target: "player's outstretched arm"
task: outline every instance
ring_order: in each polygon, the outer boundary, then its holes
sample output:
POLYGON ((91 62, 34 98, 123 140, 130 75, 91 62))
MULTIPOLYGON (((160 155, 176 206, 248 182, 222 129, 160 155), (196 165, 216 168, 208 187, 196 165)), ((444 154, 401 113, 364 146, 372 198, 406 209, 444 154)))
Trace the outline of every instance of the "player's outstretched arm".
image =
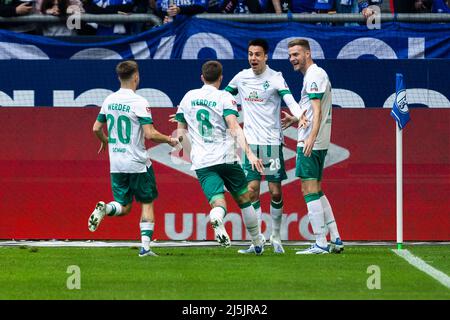
POLYGON ((157 143, 168 143, 170 146, 175 147, 179 142, 178 138, 173 138, 167 135, 165 135, 156 130, 152 124, 144 124, 146 125, 142 125, 142 127, 144 131, 145 138, 157 143))
POLYGON ((98 153, 105 151, 108 144, 108 138, 105 134, 103 130, 104 123, 97 120, 96 120, 93 126, 93 131, 95 135, 101 142, 100 149, 99 147, 98 153))
POLYGON ((247 142, 242 129, 239 124, 235 115, 231 114, 227 116, 226 115, 225 119, 232 136, 236 138, 239 145, 245 152, 252 166, 252 169, 255 169, 261 173, 263 173, 264 169, 263 165, 262 160, 257 158, 251 150, 247 142))

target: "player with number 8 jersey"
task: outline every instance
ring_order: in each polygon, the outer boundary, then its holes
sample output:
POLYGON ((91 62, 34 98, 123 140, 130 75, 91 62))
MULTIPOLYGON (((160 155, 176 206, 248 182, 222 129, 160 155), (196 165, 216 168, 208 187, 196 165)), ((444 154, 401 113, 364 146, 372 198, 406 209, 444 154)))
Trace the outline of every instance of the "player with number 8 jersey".
POLYGON ((230 93, 218 90, 222 81, 222 65, 217 61, 209 61, 202 65, 201 79, 204 84, 200 89, 190 90, 181 101, 174 119, 178 123, 177 128, 181 136, 187 136, 188 132, 191 139, 182 139, 183 143, 191 142, 191 150, 190 155, 192 163, 191 169, 195 171, 205 195, 212 208, 210 212, 210 223, 214 230, 216 240, 223 246, 227 247, 231 244, 230 239, 224 227, 224 218, 227 212, 227 206, 224 195, 225 186, 241 209, 245 225, 252 238, 256 256, 263 253, 264 237, 259 231, 256 213, 251 204, 244 172, 240 165, 235 146, 235 138, 248 157, 251 167, 260 172, 263 170, 262 163, 253 153, 246 142, 242 129, 237 121, 238 114, 236 101, 230 93))

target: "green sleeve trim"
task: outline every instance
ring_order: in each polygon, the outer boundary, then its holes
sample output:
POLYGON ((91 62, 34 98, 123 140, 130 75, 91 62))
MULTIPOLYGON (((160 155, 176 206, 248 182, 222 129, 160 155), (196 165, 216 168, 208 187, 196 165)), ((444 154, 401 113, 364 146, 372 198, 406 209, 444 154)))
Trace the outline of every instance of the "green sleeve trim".
POLYGON ((239 94, 238 93, 238 89, 236 88, 232 88, 234 87, 227 86, 224 90, 231 93, 233 95, 239 94))
POLYGON ((182 123, 186 123, 186 121, 183 113, 177 113, 175 116, 175 120, 182 123))
POLYGON ((106 115, 104 114, 100 114, 102 113, 98 114, 97 118, 97 122, 98 121, 102 123, 106 123, 107 122, 106 115))
POLYGON ((282 90, 278 90, 278 95, 279 93, 280 97, 282 97, 287 94, 291 94, 290 90, 284 89, 282 90))
POLYGON ((325 93, 309 93, 308 96, 310 99, 319 99, 321 100, 324 94, 325 93))
POLYGON ((236 115, 234 116, 239 117, 239 113, 237 111, 229 109, 224 109, 223 112, 223 116, 224 118, 230 115, 236 115))
POLYGON ((151 118, 149 117, 138 117, 138 120, 141 125, 152 124, 153 124, 153 122, 151 118))

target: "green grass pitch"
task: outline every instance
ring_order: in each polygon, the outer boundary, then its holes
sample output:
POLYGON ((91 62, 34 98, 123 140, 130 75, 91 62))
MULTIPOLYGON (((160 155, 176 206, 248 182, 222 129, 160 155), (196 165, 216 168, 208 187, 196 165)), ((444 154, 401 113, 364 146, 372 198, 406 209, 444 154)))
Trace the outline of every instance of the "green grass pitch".
MULTIPOLYGON (((137 248, 87 248, 61 247, 57 248, 43 247, 0 247, 0 299, 125 299, 176 300, 272 300, 331 299, 427 299, 450 300, 450 290, 428 275, 418 270, 396 255, 386 246, 360 246, 346 247, 343 254, 315 255, 300 256, 294 254, 298 247, 286 246, 286 255, 275 255, 269 246, 262 256, 249 256, 237 254, 237 250, 244 247, 236 246, 225 248, 218 247, 157 247, 153 249, 160 256, 139 258, 137 248), (66 272, 71 264, 80 267, 80 289, 69 290, 66 285, 71 274, 66 272), (380 268, 380 289, 368 289, 367 281, 371 274, 367 270, 373 264, 380 268)), ((450 271, 450 246, 405 246, 414 254, 448 275, 450 271)))

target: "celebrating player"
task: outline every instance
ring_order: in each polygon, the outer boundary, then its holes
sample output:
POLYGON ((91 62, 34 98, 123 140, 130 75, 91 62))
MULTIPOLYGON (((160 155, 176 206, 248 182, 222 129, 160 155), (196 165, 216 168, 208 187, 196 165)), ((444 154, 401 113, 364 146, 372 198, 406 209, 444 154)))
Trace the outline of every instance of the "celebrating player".
MULTIPOLYGON (((255 254, 260 255, 264 250, 264 237, 260 232, 256 213, 251 203, 244 172, 241 167, 234 146, 234 137, 240 146, 244 150, 251 168, 259 172, 263 171, 262 163, 249 148, 242 130, 237 121, 238 115, 236 101, 230 93, 218 90, 222 81, 222 65, 216 61, 209 61, 203 64, 201 78, 204 84, 202 88, 187 92, 180 103, 175 118, 178 123, 178 131, 186 133, 186 129, 188 129, 192 146, 191 153, 192 168, 196 173, 202 188, 212 208, 210 212, 210 222, 214 230, 216 239, 221 245, 226 247, 230 246, 230 239, 224 227, 223 220, 227 212, 227 208, 224 193, 224 186, 228 189, 241 209, 244 222, 251 236, 255 254)), ((183 143, 188 141, 187 137, 183 139, 183 143)))
POLYGON ((139 83, 139 74, 137 62, 131 61, 124 61, 117 65, 116 70, 121 86, 118 91, 108 96, 103 103, 99 114, 92 128, 96 136, 101 142, 99 153, 105 150, 108 145, 109 152, 112 189, 115 201, 106 204, 102 201, 98 202, 88 221, 88 227, 91 232, 96 231, 100 223, 105 216, 125 216, 131 211, 133 197, 142 204, 142 209, 140 226, 142 246, 138 256, 157 256, 150 248, 150 244, 154 228, 154 213, 153 202, 158 196, 152 163, 147 157, 144 141, 148 139, 158 143, 167 143, 172 146, 176 146, 180 142, 175 138, 161 134, 154 127, 148 101, 135 93, 139 83), (108 136, 104 134, 103 127, 108 121, 108 136))
MULTIPOLYGON (((280 107, 282 98, 296 119, 301 119, 301 109, 293 97, 281 73, 273 70, 267 65, 269 47, 267 41, 263 39, 256 39, 249 42, 248 47, 248 60, 251 68, 239 72, 231 81, 225 89, 234 95, 239 95, 244 117, 244 134, 253 152, 262 159, 265 168, 264 174, 268 184, 271 197, 270 212, 272 219, 272 230, 270 238, 275 253, 284 253, 280 235, 283 207, 281 183, 287 177, 284 165, 284 160, 282 148, 283 142, 280 107)), ((247 158, 245 158, 244 166, 252 203, 258 215, 258 224, 261 229, 261 219, 260 192, 261 174, 252 168, 247 158)), ((247 249, 238 251, 241 253, 253 253, 255 249, 251 246, 247 249)))
MULTIPOLYGON (((309 41, 301 39, 296 39, 288 42, 289 59, 295 71, 303 72, 304 77, 300 103, 302 107, 306 109, 306 116, 311 124, 307 127, 299 128, 297 151, 296 176, 301 178, 302 191, 308 208, 308 216, 317 242, 308 249, 296 252, 298 254, 319 254, 331 252, 339 253, 343 250, 344 246, 341 240, 330 203, 322 191, 321 184, 326 153, 330 143, 332 114, 331 85, 327 73, 312 61, 309 41), (327 226, 330 231, 331 243, 330 248, 326 238, 327 226)), ((281 120, 285 129, 298 120, 284 112, 285 117, 281 120)))

